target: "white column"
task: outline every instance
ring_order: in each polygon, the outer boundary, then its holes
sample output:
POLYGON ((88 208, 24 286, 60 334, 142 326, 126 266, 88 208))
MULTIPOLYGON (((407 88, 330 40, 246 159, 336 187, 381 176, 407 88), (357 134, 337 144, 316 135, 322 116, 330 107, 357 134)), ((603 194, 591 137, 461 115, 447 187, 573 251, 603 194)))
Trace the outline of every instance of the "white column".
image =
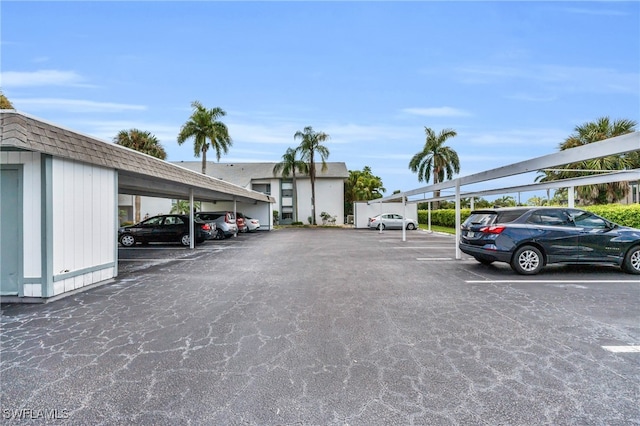
POLYGON ((190 249, 194 249, 195 245, 195 241, 194 216, 194 195, 193 188, 190 188, 189 193, 189 225, 190 245, 190 249))
POLYGON ((402 196, 403 208, 403 212, 402 231, 402 240, 403 242, 406 241, 406 199, 404 195, 402 196))
POLYGON ((455 193, 455 227, 456 225, 455 234, 455 257, 458 261, 462 258, 458 243, 460 239, 460 228, 461 224, 460 205, 460 180, 456 178, 455 193))
POLYGON ((572 186, 568 188, 568 207, 570 208, 574 208, 575 206, 575 188, 572 186))

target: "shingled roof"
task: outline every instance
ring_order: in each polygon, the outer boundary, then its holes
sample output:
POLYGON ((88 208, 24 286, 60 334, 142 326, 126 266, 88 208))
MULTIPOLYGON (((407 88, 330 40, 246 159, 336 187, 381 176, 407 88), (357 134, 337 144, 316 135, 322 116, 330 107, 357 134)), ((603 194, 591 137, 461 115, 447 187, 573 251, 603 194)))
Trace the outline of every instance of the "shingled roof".
POLYGON ((44 153, 52 156, 114 169, 118 171, 119 193, 187 199, 192 189, 197 200, 235 200, 247 202, 261 201, 273 203, 275 199, 264 194, 250 190, 238 185, 196 172, 119 145, 107 142, 54 125, 13 110, 0 110, 0 150, 20 150, 44 153))
MULTIPOLYGON (((238 163, 227 163, 207 162, 206 171, 207 175, 221 179, 247 188, 252 181, 277 178, 282 178, 282 172, 274 175, 273 170, 276 162, 238 163)), ((327 167, 325 171, 322 171, 321 163, 317 163, 316 168, 316 178, 321 179, 325 178, 344 179, 350 177, 345 162, 326 162, 327 167)), ((201 171, 202 166, 202 162, 196 161, 182 161, 173 163, 195 171, 201 171)), ((296 178, 304 178, 307 176, 297 173, 296 178)))

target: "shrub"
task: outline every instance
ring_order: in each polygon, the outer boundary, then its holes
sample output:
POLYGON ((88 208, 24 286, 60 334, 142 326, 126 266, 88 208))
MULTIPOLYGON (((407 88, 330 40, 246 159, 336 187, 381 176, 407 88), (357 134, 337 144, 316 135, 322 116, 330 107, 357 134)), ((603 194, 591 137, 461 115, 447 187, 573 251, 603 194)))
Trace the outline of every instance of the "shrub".
POLYGON ((640 228, 640 204, 623 205, 617 204, 609 204, 607 205, 600 205, 584 207, 584 209, 620 225, 632 227, 636 228, 640 228))
MULTIPOLYGON (((589 211, 613 222, 625 226, 640 228, 640 204, 625 205, 615 204, 591 206, 584 207, 578 206, 577 208, 589 211)), ((440 209, 431 211, 431 224, 453 228, 455 226, 455 209, 440 209)), ((423 224, 428 224, 428 210, 418 210, 418 223, 423 224)), ((461 223, 470 216, 470 209, 461 209, 461 223)))

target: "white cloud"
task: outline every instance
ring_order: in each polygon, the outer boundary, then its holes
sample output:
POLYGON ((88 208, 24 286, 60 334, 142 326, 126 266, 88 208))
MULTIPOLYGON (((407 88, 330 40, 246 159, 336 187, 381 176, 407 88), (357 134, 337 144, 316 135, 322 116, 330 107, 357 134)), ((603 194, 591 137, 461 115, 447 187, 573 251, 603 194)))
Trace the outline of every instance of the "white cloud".
POLYGON ((628 14, 619 10, 607 9, 602 9, 598 10, 594 9, 576 8, 565 8, 564 10, 569 13, 576 14, 588 15, 603 16, 613 16, 617 17, 621 16, 625 16, 628 14))
MULTIPOLYGON (((536 151, 543 147, 543 151, 555 152, 559 144, 567 137, 566 131, 551 129, 523 129, 521 130, 513 130, 480 134, 459 135, 463 141, 470 142, 464 149, 471 148, 475 145, 487 147, 493 146, 502 148, 503 152, 526 147, 535 147, 536 151)), ((523 157, 527 155, 527 153, 523 153, 523 157)))
POLYGON ((57 112, 88 113, 101 112, 146 111, 147 107, 143 105, 138 105, 80 100, 56 98, 20 98, 11 100, 17 109, 25 111, 36 111, 53 110, 57 112))
POLYGON ((8 71, 2 72, 1 76, 2 80, 2 85, 4 88, 23 87, 50 86, 90 86, 84 83, 85 79, 74 71, 43 70, 28 72, 8 71))
POLYGON ((527 80, 538 83, 539 87, 545 90, 551 90, 554 94, 560 92, 605 93, 624 93, 636 95, 640 92, 640 74, 636 72, 625 72, 610 68, 584 67, 576 67, 560 65, 529 65, 525 68, 494 66, 478 66, 460 67, 455 70, 460 76, 462 82, 473 84, 487 84, 508 79, 514 79, 527 80))
POLYGON ((449 117, 470 116, 471 114, 463 110, 446 106, 444 107, 420 108, 406 108, 401 111, 412 115, 416 115, 430 117, 449 117))

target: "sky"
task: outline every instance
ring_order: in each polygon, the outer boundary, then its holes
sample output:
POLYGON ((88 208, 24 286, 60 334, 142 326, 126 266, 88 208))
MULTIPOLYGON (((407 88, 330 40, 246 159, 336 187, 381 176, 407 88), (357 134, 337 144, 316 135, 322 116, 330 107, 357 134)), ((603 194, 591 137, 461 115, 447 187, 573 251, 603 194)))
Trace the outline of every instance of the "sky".
MULTIPOLYGON (((44 2, 3 0, 0 4, 0 89, 18 111, 57 125, 110 142, 119 131, 135 128, 155 134, 167 152, 169 161, 195 161, 192 140, 178 146, 176 136, 192 112, 191 103, 197 100, 207 108, 222 107, 233 145, 220 162, 279 162, 287 149, 299 145, 292 135, 308 126, 328 134, 329 161, 345 162, 348 170, 360 170, 367 165, 382 180, 388 196, 395 190, 407 191, 428 185, 407 167, 412 156, 424 148, 426 126, 437 132, 451 128, 458 134, 446 143, 460 155, 460 177, 557 152, 560 144, 574 132, 575 127, 602 117, 640 121, 640 2, 478 1, 349 1, 222 2, 218 1, 96 1, 44 2)), ((532 183, 535 173, 508 179, 509 184, 532 183)), ((216 161, 212 150, 207 158, 216 161)), ((491 187, 505 187, 501 181, 491 187)))

